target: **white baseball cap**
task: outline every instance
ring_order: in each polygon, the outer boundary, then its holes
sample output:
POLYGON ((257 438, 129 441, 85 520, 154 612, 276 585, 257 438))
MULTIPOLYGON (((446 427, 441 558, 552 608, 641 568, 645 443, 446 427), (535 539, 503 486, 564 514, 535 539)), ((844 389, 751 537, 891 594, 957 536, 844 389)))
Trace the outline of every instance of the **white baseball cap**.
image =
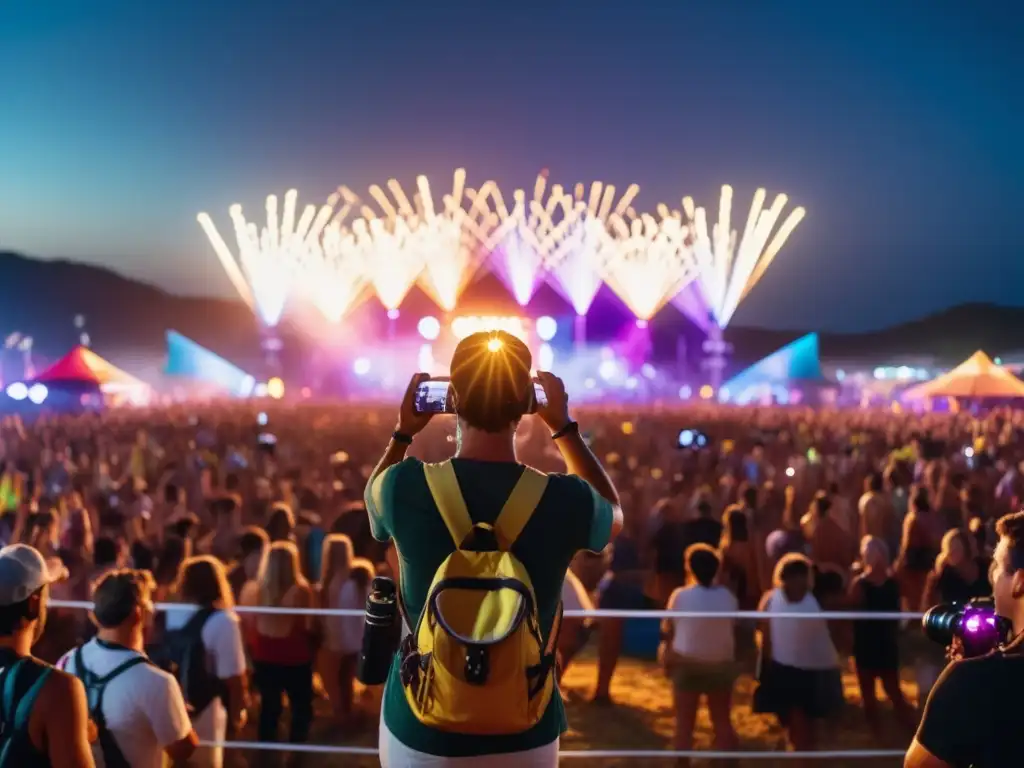
POLYGON ((48 566, 42 555, 33 547, 22 544, 15 544, 0 549, 0 606, 11 606, 22 602, 41 588, 58 580, 60 575, 48 566))

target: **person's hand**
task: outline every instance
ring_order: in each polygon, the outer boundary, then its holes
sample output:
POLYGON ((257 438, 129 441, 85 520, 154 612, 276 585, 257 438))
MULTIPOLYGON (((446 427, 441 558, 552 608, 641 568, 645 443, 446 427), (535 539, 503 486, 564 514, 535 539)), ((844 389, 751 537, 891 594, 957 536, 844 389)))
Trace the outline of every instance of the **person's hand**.
POLYGON ((413 375, 403 399, 396 428, 398 432, 411 438, 421 431, 429 421, 432 415, 431 413, 418 413, 415 408, 415 402, 418 387, 431 378, 430 374, 421 372, 413 375))
POLYGON ((544 390, 548 404, 542 407, 538 404, 536 414, 547 426, 552 432, 556 432, 566 426, 570 421, 568 406, 568 398, 563 381, 552 373, 544 371, 538 371, 537 378, 544 390))

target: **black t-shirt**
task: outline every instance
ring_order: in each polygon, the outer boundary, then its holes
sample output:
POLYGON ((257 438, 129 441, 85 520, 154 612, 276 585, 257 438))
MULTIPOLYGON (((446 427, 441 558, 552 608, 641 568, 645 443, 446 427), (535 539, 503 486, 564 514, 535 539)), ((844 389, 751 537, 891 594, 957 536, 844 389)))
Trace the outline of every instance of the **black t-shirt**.
POLYGON ((982 657, 956 662, 947 667, 931 691, 917 735, 917 741, 933 755, 951 766, 981 768, 1021 765, 1023 749, 1018 728, 1014 724, 1019 708, 1020 691, 1024 689, 1024 655, 997 652, 982 657))
POLYGON ((723 529, 722 523, 711 518, 701 517, 684 522, 682 530, 682 547, 683 551, 691 545, 701 543, 717 549, 719 545, 723 529))
POLYGON ((684 571, 683 553, 685 552, 685 543, 683 537, 683 523, 678 521, 667 521, 662 524, 653 537, 652 543, 655 554, 655 572, 662 574, 671 574, 682 575, 684 571))

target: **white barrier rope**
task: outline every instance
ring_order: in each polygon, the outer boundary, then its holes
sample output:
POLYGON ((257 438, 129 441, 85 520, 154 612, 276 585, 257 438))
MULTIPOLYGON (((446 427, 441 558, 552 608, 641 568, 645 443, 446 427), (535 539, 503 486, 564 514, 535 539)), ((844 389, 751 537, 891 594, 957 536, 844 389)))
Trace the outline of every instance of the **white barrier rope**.
MULTIPOLYGON (((768 760, 813 759, 857 759, 902 758, 905 753, 900 750, 842 750, 793 752, 773 751, 631 750, 571 750, 559 752, 559 759, 658 759, 687 758, 717 760, 733 759, 768 760)), ((840 611, 808 613, 743 611, 724 612, 651 610, 600 610, 566 610, 564 616, 570 618, 627 618, 650 619, 675 618, 714 618, 759 619, 765 618, 847 620, 919 620, 923 614, 910 612, 874 612, 840 611)), ((313 754, 338 754, 368 756, 378 756, 378 749, 370 747, 243 741, 214 742, 202 741, 199 746, 260 751, 280 751, 313 754)), ((361 617, 365 612, 357 609, 289 608, 262 606, 235 606, 234 611, 244 614, 297 615, 361 617)), ((49 607, 92 610, 92 601, 48 600, 49 607)), ((175 603, 157 603, 154 608, 164 611, 189 609, 197 606, 175 603)))
MULTIPOLYGON (((596 609, 592 610, 566 610, 563 616, 567 618, 619 618, 652 619, 675 618, 727 618, 751 620, 770 618, 805 620, 811 619, 844 620, 920 620, 924 614, 917 612, 825 611, 814 613, 743 611, 719 612, 701 611, 596 609)), ((306 615, 330 617, 363 617, 365 612, 359 609, 298 608, 262 606, 235 606, 233 610, 240 614, 283 615, 306 615)), ((50 607, 92 610, 93 604, 88 601, 51 600, 47 601, 50 607)), ((157 603, 155 609, 166 611, 181 610, 198 607, 192 605, 175 603, 157 603)))
MULTIPOLYGON (((869 759, 903 757, 906 752, 901 750, 834 750, 785 752, 781 751, 740 751, 690 750, 686 751, 668 750, 636 750, 632 751, 610 750, 571 750, 559 752, 559 758, 572 759, 612 759, 625 757, 654 759, 661 758, 748 759, 869 759)), ((256 751, 280 751, 315 754, 344 754, 374 756, 380 753, 376 747, 339 746, 241 741, 215 742, 202 741, 198 744, 203 747, 221 747, 225 749, 244 749, 256 751)))

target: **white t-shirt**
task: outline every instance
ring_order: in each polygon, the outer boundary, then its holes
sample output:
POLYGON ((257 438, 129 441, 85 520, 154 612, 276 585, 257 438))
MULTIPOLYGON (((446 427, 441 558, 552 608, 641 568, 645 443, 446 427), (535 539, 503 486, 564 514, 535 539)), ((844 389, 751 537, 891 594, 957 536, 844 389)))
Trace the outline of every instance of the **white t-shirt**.
MULTIPOLYGON (((247 665, 239 619, 233 611, 216 611, 209 616, 202 629, 202 639, 207 657, 207 670, 222 681, 247 673, 247 665)), ((222 742, 226 739, 227 723, 227 710, 219 697, 195 716, 194 727, 200 741, 222 742)), ((190 606, 166 610, 166 631, 182 629, 197 609, 190 606)), ((206 749, 199 757, 202 765, 221 766, 223 759, 223 748, 216 748, 206 757, 206 749)), ((197 764, 195 757, 190 764, 197 764)))
MULTIPOLYGON (((823 670, 839 667, 838 653, 835 648, 825 619, 769 618, 769 625, 771 644, 771 654, 774 661, 784 665, 807 670, 823 670)), ((809 591, 799 603, 788 603, 781 588, 775 588, 765 606, 765 611, 769 613, 821 613, 820 604, 809 591)))
MULTIPOLYGON (((325 647, 330 651, 342 654, 360 653, 365 622, 363 616, 328 616, 324 624, 325 632, 325 647)), ((338 594, 327 596, 327 608, 364 610, 365 606, 366 596, 352 579, 348 579, 342 584, 338 594)))
MULTIPOLYGON (((135 768, 163 768, 165 748, 189 736, 192 726, 179 685, 171 675, 151 664, 137 664, 110 681, 105 689, 102 710, 108 728, 129 764, 135 768)), ((116 649, 100 646, 94 638, 82 646, 82 661, 87 670, 99 676, 107 675, 123 663, 139 654, 127 649, 116 649)), ((60 660, 57 667, 71 674, 76 674, 75 653, 73 649, 60 660)), ((98 742, 92 746, 97 767, 105 766, 98 742)))
MULTIPOLYGON (((734 661, 735 643, 734 637, 735 618, 702 618, 680 617, 672 620, 675 625, 672 650, 679 655, 703 662, 712 663, 734 661)), ((676 589, 669 598, 667 609, 700 612, 731 612, 739 609, 737 600, 727 587, 721 586, 704 587, 698 584, 676 589)))

